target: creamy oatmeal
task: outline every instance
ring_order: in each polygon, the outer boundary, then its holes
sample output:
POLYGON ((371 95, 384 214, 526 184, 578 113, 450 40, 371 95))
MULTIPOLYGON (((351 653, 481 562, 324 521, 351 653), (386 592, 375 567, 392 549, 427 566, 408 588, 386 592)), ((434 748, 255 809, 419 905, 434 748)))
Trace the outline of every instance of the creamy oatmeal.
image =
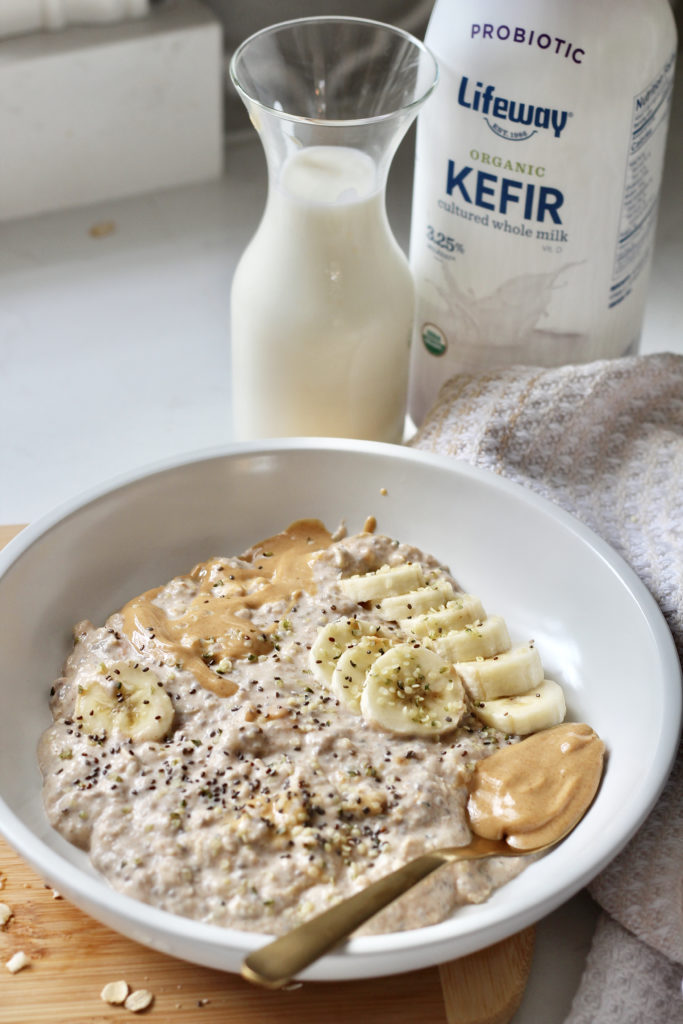
MULTIPOLYGON (((334 538, 316 520, 302 520, 238 557, 217 557, 133 600, 99 627, 85 621, 75 626, 75 646, 51 692, 53 722, 39 744, 46 812, 52 825, 68 840, 88 851, 94 865, 118 891, 175 913, 210 923, 277 934, 430 848, 467 843, 470 835, 466 807, 474 767, 485 757, 520 740, 518 734, 490 723, 520 722, 529 686, 539 692, 524 721, 536 723, 543 675, 534 645, 512 648, 504 624, 489 619, 477 599, 461 592, 447 567, 415 548, 370 531, 334 538), (506 712, 501 662, 521 703, 506 712)), ((365 930, 379 932, 418 927, 444 919, 459 904, 482 901, 526 864, 521 858, 446 866, 375 918, 365 930)), ((541 700, 562 718, 554 692, 541 700)))

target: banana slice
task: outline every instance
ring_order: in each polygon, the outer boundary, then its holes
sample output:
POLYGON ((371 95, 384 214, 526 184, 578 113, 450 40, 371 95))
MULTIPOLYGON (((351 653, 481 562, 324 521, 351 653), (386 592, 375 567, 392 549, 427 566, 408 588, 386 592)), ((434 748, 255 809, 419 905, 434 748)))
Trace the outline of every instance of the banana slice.
POLYGON ((172 702, 155 673, 126 662, 117 662, 103 669, 102 682, 95 678, 80 686, 75 703, 75 713, 77 720, 81 718, 86 732, 94 734, 118 732, 134 740, 143 741, 158 741, 164 738, 170 730, 174 715, 172 702))
POLYGON ((372 724, 399 734, 436 736, 453 729, 457 726, 465 710, 463 687, 453 668, 434 652, 414 643, 403 643, 395 646, 375 660, 367 673, 360 703, 362 715, 372 724))
POLYGON ((421 615, 433 609, 442 607, 456 596, 451 584, 447 580, 437 579, 432 583, 405 593, 387 597, 381 600, 378 606, 381 614, 389 620, 395 621, 408 620, 414 615, 421 615))
POLYGON ((331 685, 333 673, 338 660, 346 649, 354 645, 362 638, 375 632, 374 628, 367 622, 354 618, 342 618, 329 623, 320 629, 310 651, 309 661, 311 669, 322 684, 329 688, 331 685))
POLYGON ((461 629, 447 632, 433 640, 429 640, 425 642, 445 660, 451 662, 462 662, 473 661, 480 657, 489 658, 509 650, 511 645, 506 623, 501 616, 492 616, 481 622, 476 622, 461 629))
POLYGON ((368 636, 358 641, 355 645, 346 649, 339 658, 333 672, 330 687, 333 694, 355 714, 361 715, 361 695, 369 669, 378 658, 389 650, 389 641, 385 638, 374 636, 368 636))
POLYGON ((530 643, 517 646, 497 656, 468 662, 460 661, 454 665, 470 696, 475 701, 487 701, 499 698, 523 693, 540 684, 544 677, 544 671, 537 649, 530 643))
POLYGON ((486 724, 507 733, 526 735, 560 724, 566 716, 566 706, 563 690, 556 682, 545 679, 537 686, 524 693, 487 701, 474 702, 473 710, 477 717, 486 724))
POLYGON ((422 586, 425 581, 422 567, 415 563, 408 563, 396 566, 386 565, 375 571, 364 574, 358 574, 339 580, 339 587, 346 596, 359 603, 378 600, 390 595, 401 594, 413 588, 422 586))
POLYGON ((474 595, 462 593, 455 596, 453 600, 449 600, 443 608, 421 614, 415 614, 400 620, 400 625, 403 630, 421 638, 429 637, 433 639, 451 630, 459 630, 476 621, 482 621, 486 619, 486 613, 480 599, 474 595))

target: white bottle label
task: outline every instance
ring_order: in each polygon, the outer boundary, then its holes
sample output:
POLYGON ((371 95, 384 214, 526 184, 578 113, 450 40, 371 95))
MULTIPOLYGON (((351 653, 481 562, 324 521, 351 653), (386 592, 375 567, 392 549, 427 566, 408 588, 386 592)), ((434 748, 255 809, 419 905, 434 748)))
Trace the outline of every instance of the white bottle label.
POLYGON ((417 313, 412 352, 410 412, 419 424, 443 382, 455 372, 520 362, 548 366, 621 354, 637 344, 654 233, 674 66, 673 54, 636 96, 625 94, 617 76, 606 94, 596 94, 600 71, 589 42, 513 26, 471 25, 470 34, 478 44, 478 64, 464 46, 456 61, 440 61, 441 83, 419 118, 410 258, 417 288, 417 313), (506 42, 516 61, 483 61, 481 32, 506 42))
POLYGON ((609 305, 614 306, 628 295, 633 283, 642 272, 648 256, 648 244, 655 229, 660 173, 664 153, 671 93, 673 84, 674 60, 673 55, 660 74, 634 99, 630 143, 622 204, 621 209, 609 305))

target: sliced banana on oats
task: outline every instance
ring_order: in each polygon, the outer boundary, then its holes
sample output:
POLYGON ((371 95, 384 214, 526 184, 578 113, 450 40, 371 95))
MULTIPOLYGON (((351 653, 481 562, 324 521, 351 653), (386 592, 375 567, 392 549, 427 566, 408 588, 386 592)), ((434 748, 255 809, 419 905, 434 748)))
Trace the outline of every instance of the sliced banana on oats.
POLYGON ((380 569, 364 574, 358 574, 339 580, 339 587, 346 596, 359 603, 380 600, 391 595, 401 594, 414 588, 422 586, 425 581, 422 567, 416 563, 407 563, 396 566, 383 565, 380 569))
POLYGON ((319 630, 311 649, 309 659, 311 668, 319 681, 329 688, 332 681, 332 676, 338 660, 345 651, 364 637, 375 632, 375 628, 365 621, 351 617, 338 619, 326 625, 319 630))
POLYGON ((436 736, 457 727, 465 709, 463 687, 453 668, 434 652, 414 643, 403 643, 395 646, 375 660, 367 673, 360 703, 362 714, 370 723, 399 734, 436 736))
POLYGON ((496 656, 472 661, 460 661, 455 664, 455 669, 462 680, 471 698, 475 701, 486 701, 521 694, 540 684, 545 676, 538 650, 531 642, 514 647, 496 656))
POLYGON ((373 635, 362 638, 343 652, 337 661, 331 679, 330 688, 333 694, 355 714, 361 715, 361 696, 368 671, 377 659, 389 650, 390 642, 385 638, 373 635))
POLYGON ((171 700, 154 672, 123 661, 106 666, 99 677, 95 677, 79 686, 75 704, 75 715, 77 720, 82 720, 84 730, 89 734, 96 734, 117 732, 137 741, 159 741, 167 735, 173 722, 174 710, 171 700))
POLYGON ((380 600, 378 606, 382 615, 389 620, 398 621, 405 620, 444 606, 456 596, 451 583, 447 580, 439 577, 426 585, 407 592, 390 596, 380 600))
POLYGON ((466 593, 459 593, 443 607, 421 614, 414 614, 399 621, 402 629, 420 638, 429 637, 433 639, 449 631, 461 629, 474 622, 486 619, 486 613, 480 599, 474 595, 466 593))
POLYGON ((537 686, 524 693, 487 701, 473 702, 473 710, 477 717, 485 724, 507 733, 526 735, 560 724, 566 716, 566 705, 563 691, 560 685, 553 681, 545 679, 537 686))
POLYGON ((467 662, 482 658, 489 658, 501 654, 510 649, 511 643, 507 627, 503 618, 499 616, 492 616, 482 621, 478 621, 457 630, 451 630, 425 642, 445 660, 451 662, 467 662))

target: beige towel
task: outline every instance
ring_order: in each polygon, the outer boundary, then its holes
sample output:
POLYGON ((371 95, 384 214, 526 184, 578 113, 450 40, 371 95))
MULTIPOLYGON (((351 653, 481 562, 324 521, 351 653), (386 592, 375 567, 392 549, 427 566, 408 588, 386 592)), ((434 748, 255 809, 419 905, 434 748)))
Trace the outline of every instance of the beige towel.
MULTIPOLYGON (((513 367, 485 374, 457 376, 446 383, 412 444, 418 448, 452 455, 515 480, 562 506, 600 534, 628 561, 660 604, 683 660, 683 358, 669 353, 551 369, 513 367)), ((591 893, 610 916, 597 932, 595 944, 568 1024, 627 1024, 631 1021, 666 1024, 683 1019, 680 979, 683 960, 683 747, 672 775, 656 808, 626 849, 590 886, 591 893), (642 971, 632 967, 639 950, 642 971), (624 1005, 633 1005, 633 1016, 625 1016, 624 1005), (627 990, 631 1004, 620 1001, 627 990)))
POLYGON ((683 1019, 683 999, 680 980, 681 970, 678 964, 665 958, 640 941, 605 914, 599 920, 582 981, 565 1024, 653 1024, 679 1024, 683 1019))

